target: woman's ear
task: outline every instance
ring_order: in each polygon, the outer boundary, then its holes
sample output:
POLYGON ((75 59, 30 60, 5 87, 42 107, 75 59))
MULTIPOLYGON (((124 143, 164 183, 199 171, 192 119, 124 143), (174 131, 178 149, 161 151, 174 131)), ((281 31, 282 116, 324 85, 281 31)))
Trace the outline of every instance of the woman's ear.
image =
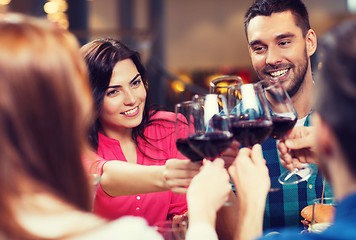
POLYGON ((306 35, 306 50, 309 57, 313 55, 315 52, 317 48, 317 37, 315 31, 311 29, 309 29, 306 35))
POLYGON ((320 155, 331 157, 329 156, 333 155, 334 135, 330 127, 329 126, 322 118, 318 113, 313 113, 312 118, 312 124, 315 128, 315 139, 319 153, 320 155))

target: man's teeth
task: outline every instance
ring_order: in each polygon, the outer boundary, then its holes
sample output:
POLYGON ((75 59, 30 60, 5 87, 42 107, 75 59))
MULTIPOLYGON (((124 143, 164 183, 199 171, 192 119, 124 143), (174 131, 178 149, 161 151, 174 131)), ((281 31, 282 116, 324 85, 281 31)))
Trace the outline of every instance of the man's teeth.
POLYGON ((283 75, 289 70, 287 69, 283 69, 285 70, 280 70, 275 72, 271 72, 270 75, 272 75, 274 77, 278 77, 283 75))
POLYGON ((137 111, 137 107, 133 109, 125 112, 123 113, 126 115, 132 114, 137 111))

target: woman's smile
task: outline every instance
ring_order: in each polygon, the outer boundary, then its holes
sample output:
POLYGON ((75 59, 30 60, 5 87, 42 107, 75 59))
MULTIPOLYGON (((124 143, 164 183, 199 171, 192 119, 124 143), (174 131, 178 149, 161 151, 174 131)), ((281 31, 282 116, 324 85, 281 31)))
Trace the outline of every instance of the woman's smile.
POLYGON ((139 108, 138 106, 134 108, 129 110, 122 113, 120 113, 128 117, 132 117, 136 116, 139 112, 139 108))

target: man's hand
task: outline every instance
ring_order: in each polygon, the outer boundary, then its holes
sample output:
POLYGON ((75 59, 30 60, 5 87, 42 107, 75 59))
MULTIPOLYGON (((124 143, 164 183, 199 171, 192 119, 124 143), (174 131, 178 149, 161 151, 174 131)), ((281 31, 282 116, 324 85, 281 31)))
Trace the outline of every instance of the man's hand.
POLYGON ((295 168, 302 168, 302 163, 318 163, 318 160, 315 148, 315 131, 314 127, 295 127, 287 136, 284 140, 278 142, 277 146, 282 166, 289 170, 293 170, 295 168))

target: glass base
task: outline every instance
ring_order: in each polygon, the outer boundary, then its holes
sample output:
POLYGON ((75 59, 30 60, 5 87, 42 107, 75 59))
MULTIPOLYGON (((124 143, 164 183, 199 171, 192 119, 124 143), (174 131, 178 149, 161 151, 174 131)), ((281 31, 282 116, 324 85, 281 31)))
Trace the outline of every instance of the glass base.
POLYGON ((278 179, 278 180, 281 184, 286 185, 296 184, 303 181, 307 181, 312 174, 313 173, 313 169, 311 168, 309 164, 302 164, 303 167, 300 169, 295 169, 292 171, 286 171, 282 173, 278 179))
POLYGON ((311 225, 310 230, 311 232, 316 233, 320 233, 327 229, 330 225, 331 227, 331 223, 326 223, 327 222, 323 223, 315 223, 311 225))

